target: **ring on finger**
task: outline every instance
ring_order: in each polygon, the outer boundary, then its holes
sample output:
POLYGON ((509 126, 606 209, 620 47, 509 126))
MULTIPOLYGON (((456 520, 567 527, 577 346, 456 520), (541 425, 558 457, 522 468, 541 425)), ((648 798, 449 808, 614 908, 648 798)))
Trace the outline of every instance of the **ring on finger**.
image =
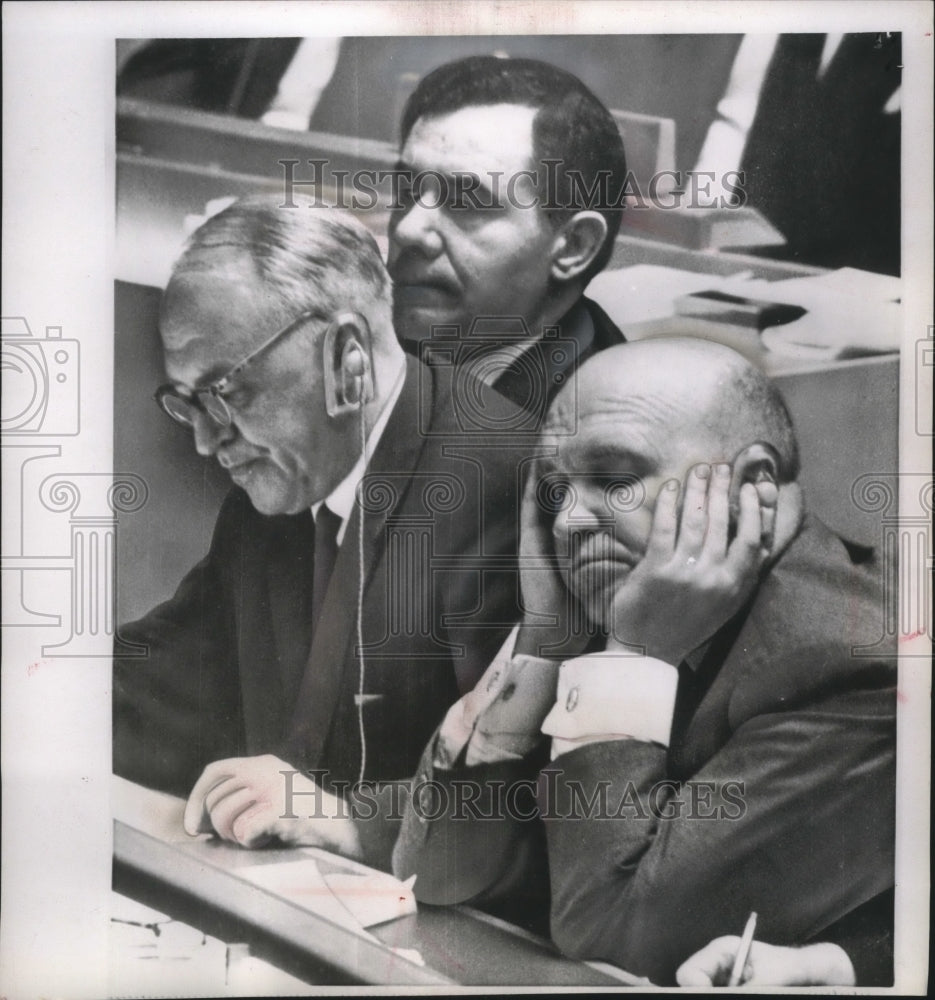
POLYGON ((697 559, 693 556, 689 556, 687 560, 687 565, 691 566, 695 564, 697 559))

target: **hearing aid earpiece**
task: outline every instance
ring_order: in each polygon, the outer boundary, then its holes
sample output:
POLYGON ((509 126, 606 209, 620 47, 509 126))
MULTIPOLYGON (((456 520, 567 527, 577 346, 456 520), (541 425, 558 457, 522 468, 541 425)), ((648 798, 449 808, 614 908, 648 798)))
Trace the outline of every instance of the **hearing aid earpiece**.
POLYGON ((349 343, 345 349, 343 360, 343 364, 346 372, 351 378, 362 378, 365 370, 365 362, 363 354, 358 344, 354 343, 349 343))
POLYGON ((342 358, 341 364, 344 377, 343 394, 346 405, 360 407, 362 403, 363 387, 363 377, 365 369, 364 357, 359 345, 350 341, 345 347, 342 358))
POLYGON ((326 410, 330 417, 359 410, 373 394, 370 359, 368 355, 370 330, 364 317, 354 313, 346 313, 338 317, 326 333, 323 352, 324 358, 324 377, 326 397, 326 410))

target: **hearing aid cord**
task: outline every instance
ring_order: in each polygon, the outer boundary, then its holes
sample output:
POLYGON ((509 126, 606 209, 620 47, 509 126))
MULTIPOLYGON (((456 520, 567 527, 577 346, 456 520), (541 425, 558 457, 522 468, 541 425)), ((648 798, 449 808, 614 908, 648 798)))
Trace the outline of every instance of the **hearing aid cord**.
MULTIPOLYGON (((357 650, 359 677, 357 703, 358 726, 361 745, 361 760, 358 778, 358 785, 363 783, 366 765, 366 740, 363 710, 364 702, 365 666, 362 619, 364 588, 364 505, 361 503, 358 521, 358 584, 356 618, 357 650)), ((363 381, 362 374, 355 374, 354 380, 357 391, 360 441, 365 471, 369 464, 369 456, 367 452, 367 441, 363 394, 363 381)))

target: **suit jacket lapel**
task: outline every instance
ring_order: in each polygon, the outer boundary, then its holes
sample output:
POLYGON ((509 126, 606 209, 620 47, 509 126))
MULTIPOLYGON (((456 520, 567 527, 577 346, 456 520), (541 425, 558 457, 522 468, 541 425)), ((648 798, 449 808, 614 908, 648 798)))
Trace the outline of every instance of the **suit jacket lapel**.
MULTIPOLYGON (((623 334, 601 306, 585 296, 582 300, 589 313, 594 326, 594 338, 592 342, 591 349, 587 356, 614 345, 625 342, 623 334)), ((580 358, 579 363, 583 362, 584 358, 580 358)))
POLYGON ((345 670, 357 663, 355 655, 359 573, 362 567, 365 590, 384 551, 386 518, 403 503, 411 483, 411 473, 418 465, 425 438, 420 432, 419 404, 433 406, 434 394, 430 379, 421 378, 428 371, 412 358, 407 360, 406 382, 368 467, 362 486, 365 501, 363 560, 360 559, 360 504, 355 505, 340 548, 323 606, 319 625, 312 639, 310 651, 293 713, 288 742, 291 752, 301 752, 303 767, 319 766, 342 687, 345 670), (367 486, 381 480, 389 485, 392 499, 387 508, 368 502, 367 486))

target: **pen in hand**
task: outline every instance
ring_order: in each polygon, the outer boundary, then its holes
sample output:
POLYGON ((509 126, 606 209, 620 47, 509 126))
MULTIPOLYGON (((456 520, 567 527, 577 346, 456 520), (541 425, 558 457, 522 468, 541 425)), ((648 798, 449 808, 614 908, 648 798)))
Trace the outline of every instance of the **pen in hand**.
POLYGON ((750 954, 757 921, 757 913, 752 911, 747 921, 738 947, 728 984, 729 987, 735 987, 740 985, 743 972, 750 954))

